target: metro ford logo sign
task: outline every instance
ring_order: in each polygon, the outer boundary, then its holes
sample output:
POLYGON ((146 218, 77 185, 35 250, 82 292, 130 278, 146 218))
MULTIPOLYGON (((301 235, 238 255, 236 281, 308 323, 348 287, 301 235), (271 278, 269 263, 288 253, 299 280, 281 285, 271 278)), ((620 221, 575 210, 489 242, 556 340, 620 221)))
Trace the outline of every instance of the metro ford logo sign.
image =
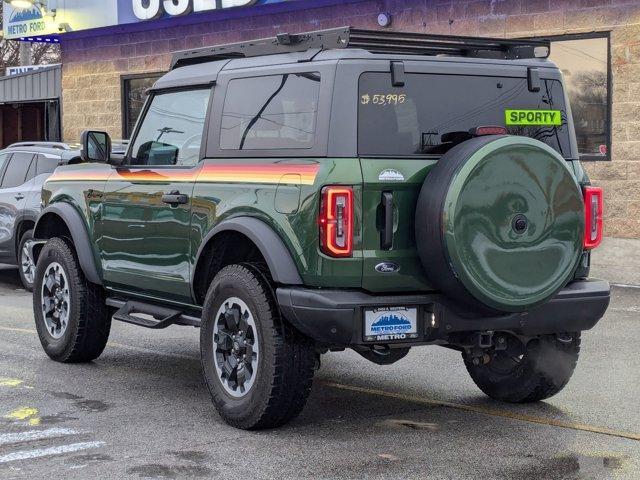
POLYGON ((41 35, 47 31, 47 26, 39 7, 34 6, 29 8, 22 8, 9 12, 9 18, 5 20, 6 24, 5 29, 8 38, 14 38, 28 36, 41 35))
POLYGON ((239 7, 250 6, 256 4, 259 0, 132 0, 133 10, 134 15, 140 20, 149 20, 156 19, 164 15, 177 16, 200 12, 239 7))

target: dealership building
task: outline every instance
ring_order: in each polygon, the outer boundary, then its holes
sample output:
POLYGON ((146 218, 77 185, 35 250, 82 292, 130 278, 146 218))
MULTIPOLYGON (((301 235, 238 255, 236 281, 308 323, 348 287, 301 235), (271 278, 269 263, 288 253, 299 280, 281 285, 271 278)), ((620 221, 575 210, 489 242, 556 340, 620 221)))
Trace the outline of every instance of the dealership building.
POLYGON ((172 53, 181 50, 289 33, 349 25, 362 28, 473 36, 510 37, 544 37, 552 40, 552 58, 563 70, 573 110, 580 152, 594 182, 606 188, 606 234, 611 237, 640 238, 640 46, 640 1, 631 0, 342 0, 21 0, 22 8, 12 6, 15 0, 5 0, 4 23, 5 38, 61 43, 62 56, 60 112, 62 140, 76 143, 82 130, 89 127, 105 129, 115 138, 128 138, 144 101, 146 90, 169 68, 172 53))

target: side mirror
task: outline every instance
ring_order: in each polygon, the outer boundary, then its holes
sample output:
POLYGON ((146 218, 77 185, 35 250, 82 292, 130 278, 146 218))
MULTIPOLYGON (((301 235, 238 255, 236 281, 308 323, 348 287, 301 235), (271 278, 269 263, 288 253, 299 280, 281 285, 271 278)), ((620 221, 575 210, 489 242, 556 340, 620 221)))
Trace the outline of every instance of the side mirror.
POLYGON ((96 131, 86 130, 81 135, 81 157, 84 162, 97 162, 108 163, 111 155, 111 140, 108 134, 102 131, 96 131))

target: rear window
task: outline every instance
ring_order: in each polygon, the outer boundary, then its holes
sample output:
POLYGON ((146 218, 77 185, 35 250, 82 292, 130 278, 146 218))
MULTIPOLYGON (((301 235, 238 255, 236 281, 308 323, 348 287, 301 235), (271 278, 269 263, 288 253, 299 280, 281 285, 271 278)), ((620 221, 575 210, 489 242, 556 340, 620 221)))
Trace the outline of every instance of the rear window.
POLYGON ((36 175, 39 175, 47 173, 53 173, 60 163, 60 158, 54 157, 47 157, 43 155, 37 155, 37 170, 36 175))
POLYGON ((482 126, 506 126, 510 134, 530 137, 544 142, 567 158, 572 156, 564 95, 561 83, 554 80, 542 80, 540 92, 529 92, 527 78, 490 77, 429 74, 407 74, 404 87, 393 87, 390 73, 369 72, 362 75, 360 79, 358 142, 360 155, 393 156, 441 155, 458 143, 469 138, 469 130, 482 126))

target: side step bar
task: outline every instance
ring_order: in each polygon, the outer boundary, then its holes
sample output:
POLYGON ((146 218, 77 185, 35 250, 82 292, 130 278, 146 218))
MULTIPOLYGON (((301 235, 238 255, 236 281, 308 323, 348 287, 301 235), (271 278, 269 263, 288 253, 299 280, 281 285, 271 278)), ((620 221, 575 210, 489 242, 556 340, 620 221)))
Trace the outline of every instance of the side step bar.
POLYGON ((114 298, 107 298, 106 305, 119 309, 114 315, 112 319, 152 329, 163 329, 173 325, 179 325, 201 327, 201 320, 197 317, 186 315, 181 311, 159 306, 153 304, 137 301, 126 301, 114 298))

